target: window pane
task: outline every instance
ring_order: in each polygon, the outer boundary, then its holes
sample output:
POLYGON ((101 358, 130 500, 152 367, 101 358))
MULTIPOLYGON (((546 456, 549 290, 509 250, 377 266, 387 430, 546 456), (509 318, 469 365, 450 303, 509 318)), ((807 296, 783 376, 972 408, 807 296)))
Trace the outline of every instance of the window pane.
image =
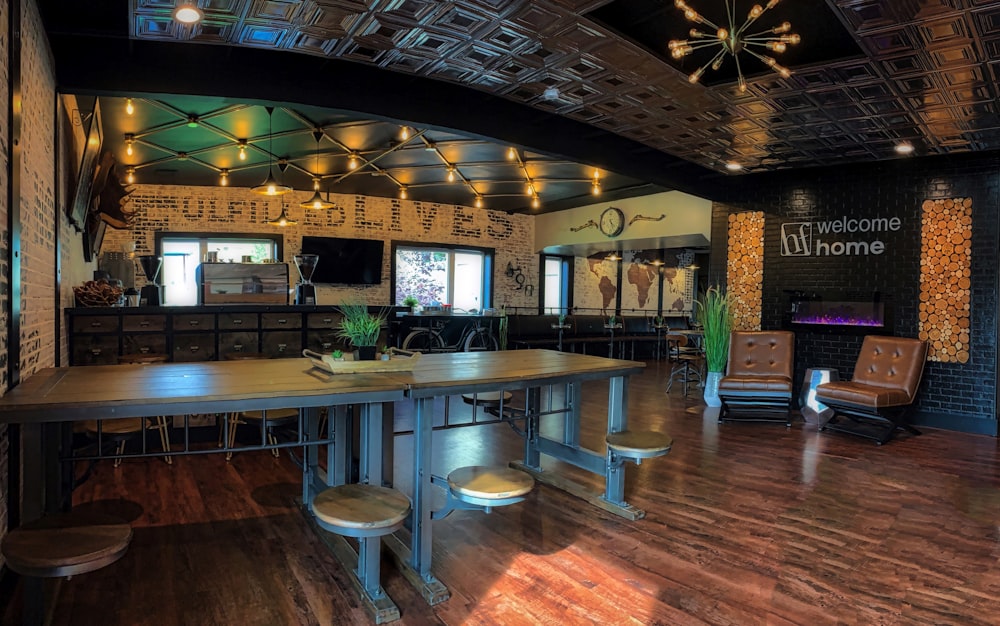
POLYGON ((449 255, 446 251, 430 249, 397 248, 396 259, 396 285, 395 304, 400 305, 406 296, 414 296, 422 306, 445 302, 447 298, 449 271, 449 255))
POLYGON ((243 256, 250 256, 253 263, 259 263, 273 258, 274 242, 248 239, 237 240, 209 239, 207 243, 207 251, 217 251, 219 262, 242 262, 243 256))
POLYGON ((560 313, 566 304, 562 301, 563 288, 562 287, 563 280, 562 271, 563 264, 561 259, 557 258, 546 258, 544 264, 544 300, 543 305, 545 313, 560 313))
POLYGON ((452 304, 455 309, 474 310, 479 311, 482 307, 481 297, 483 290, 483 272, 484 254, 476 252, 455 252, 455 279, 452 304))
POLYGON ((199 240, 170 240, 164 239, 162 243, 163 259, 161 270, 160 282, 164 285, 163 294, 163 304, 170 306, 189 306, 197 304, 197 284, 195 278, 195 269, 199 263, 200 244, 199 240))

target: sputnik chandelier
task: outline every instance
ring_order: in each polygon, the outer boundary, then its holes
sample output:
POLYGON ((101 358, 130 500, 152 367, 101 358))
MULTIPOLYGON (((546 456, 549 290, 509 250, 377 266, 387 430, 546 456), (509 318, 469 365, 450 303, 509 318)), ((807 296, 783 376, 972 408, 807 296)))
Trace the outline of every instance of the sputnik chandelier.
POLYGON ((778 53, 784 52, 788 45, 794 45, 800 42, 799 35, 790 33, 791 23, 784 22, 778 26, 749 34, 745 32, 766 12, 778 4, 779 0, 769 0, 765 7, 755 4, 751 9, 745 22, 736 28, 736 0, 726 1, 728 27, 720 27, 693 10, 682 0, 675 0, 674 5, 683 11, 688 20, 705 26, 716 31, 713 35, 693 28, 689 32, 690 40, 671 40, 668 45, 674 59, 680 59, 698 49, 719 46, 719 50, 711 60, 689 75, 689 82, 697 83, 709 66, 714 71, 720 68, 728 55, 733 57, 738 75, 738 91, 745 94, 747 86, 740 63, 740 54, 744 52, 758 59, 786 79, 791 74, 790 70, 778 64, 774 58, 757 52, 754 47, 778 53))

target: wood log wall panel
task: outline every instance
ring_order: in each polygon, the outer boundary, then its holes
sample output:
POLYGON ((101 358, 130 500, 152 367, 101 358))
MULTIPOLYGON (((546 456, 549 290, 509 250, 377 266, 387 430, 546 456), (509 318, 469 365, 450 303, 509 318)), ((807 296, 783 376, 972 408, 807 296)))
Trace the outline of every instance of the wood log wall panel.
POLYGON ((741 330, 761 330, 762 292, 764 249, 764 212, 759 211, 729 214, 728 239, 727 287, 731 297, 734 329, 741 330))
POLYGON ((969 359, 971 284, 971 270, 972 198, 955 198, 949 199, 926 200, 922 206, 921 257, 919 319, 919 337, 929 342, 928 360, 934 361, 966 363, 969 359))

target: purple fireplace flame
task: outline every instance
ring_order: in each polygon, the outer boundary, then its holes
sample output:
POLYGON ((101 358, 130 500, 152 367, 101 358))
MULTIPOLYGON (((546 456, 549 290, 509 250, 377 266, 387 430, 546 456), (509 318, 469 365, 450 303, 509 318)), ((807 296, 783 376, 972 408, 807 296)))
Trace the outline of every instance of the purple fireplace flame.
POLYGON ((884 311, 883 304, 878 302, 800 302, 797 310, 792 317, 792 323, 804 324, 854 326, 877 327, 884 327, 884 311))

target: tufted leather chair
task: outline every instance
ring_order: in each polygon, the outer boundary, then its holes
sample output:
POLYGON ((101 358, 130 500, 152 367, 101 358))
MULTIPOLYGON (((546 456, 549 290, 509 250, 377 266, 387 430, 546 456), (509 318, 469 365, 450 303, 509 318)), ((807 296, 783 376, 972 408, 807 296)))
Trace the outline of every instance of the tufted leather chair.
POLYGON ((794 333, 787 331, 735 331, 731 334, 726 375, 720 379, 719 396, 722 402, 719 420, 782 421, 791 426, 791 409, 794 348, 794 333))
POLYGON ((870 335, 865 337, 856 363, 852 380, 824 383, 816 387, 816 399, 834 409, 834 415, 819 429, 841 431, 874 439, 879 444, 888 442, 898 428, 919 435, 920 431, 905 423, 905 413, 914 400, 921 380, 928 349, 926 341, 909 338, 870 335))

